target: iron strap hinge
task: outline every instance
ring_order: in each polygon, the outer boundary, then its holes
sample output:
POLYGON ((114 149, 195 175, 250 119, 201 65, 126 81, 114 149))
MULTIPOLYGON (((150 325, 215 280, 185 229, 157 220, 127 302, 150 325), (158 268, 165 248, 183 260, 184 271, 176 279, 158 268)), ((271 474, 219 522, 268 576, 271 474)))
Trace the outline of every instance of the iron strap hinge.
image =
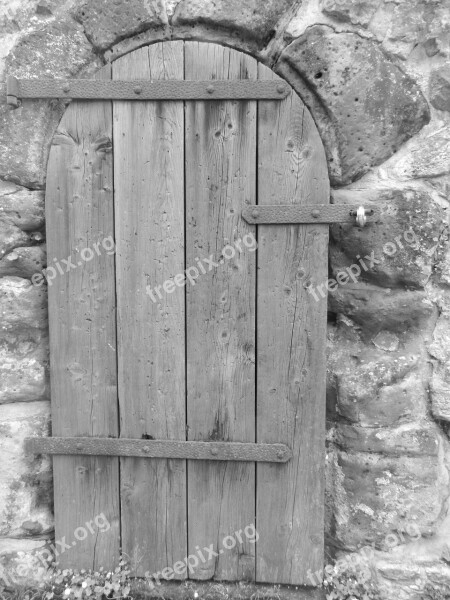
POLYGON ((7 76, 7 103, 15 107, 19 106, 21 100, 25 98, 44 99, 55 98, 93 100, 272 100, 282 100, 291 92, 288 85, 278 81, 254 80, 218 80, 200 81, 178 80, 160 80, 156 81, 144 80, 92 80, 72 79, 68 80, 50 79, 18 79, 12 76, 7 76))
POLYGON ((112 438, 78 437, 70 438, 54 437, 36 438, 25 439, 25 450, 29 453, 39 454, 68 455, 118 456, 204 460, 266 462, 285 463, 291 459, 292 453, 289 447, 284 444, 270 444, 258 443, 185 441, 112 438))
POLYGON ((294 204, 286 205, 252 205, 245 208, 242 212, 242 216, 247 223, 252 224, 305 224, 318 223, 322 224, 339 223, 354 223, 362 228, 365 225, 366 221, 371 222, 377 221, 379 216, 379 209, 376 205, 367 203, 364 207, 351 205, 335 204, 327 204, 305 205, 294 204))

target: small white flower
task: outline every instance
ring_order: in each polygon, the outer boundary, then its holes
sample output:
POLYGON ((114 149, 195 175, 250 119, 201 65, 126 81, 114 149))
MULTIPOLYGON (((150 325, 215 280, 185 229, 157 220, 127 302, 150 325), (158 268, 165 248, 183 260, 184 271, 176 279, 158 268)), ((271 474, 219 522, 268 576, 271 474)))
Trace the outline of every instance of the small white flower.
POLYGON ((87 584, 84 580, 82 583, 82 588, 86 588, 87 586, 87 584))
POLYGON ((65 595, 70 595, 71 591, 68 587, 65 591, 65 595))
POLYGON ((194 598, 198 598, 199 596, 198 592, 195 592, 194 594, 194 598))

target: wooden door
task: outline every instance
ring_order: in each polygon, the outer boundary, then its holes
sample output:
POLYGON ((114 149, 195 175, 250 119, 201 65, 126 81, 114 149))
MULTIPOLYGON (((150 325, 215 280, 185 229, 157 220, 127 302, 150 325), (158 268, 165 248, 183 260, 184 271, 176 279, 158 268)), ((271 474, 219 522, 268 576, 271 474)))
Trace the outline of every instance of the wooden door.
MULTIPOLYGON (((330 197, 324 150, 311 116, 294 90, 283 100, 76 101, 68 107, 53 142, 49 158, 46 199, 49 265, 63 264, 69 256, 73 267, 49 280, 53 436, 267 444, 287 444, 293 457, 285 463, 104 456, 54 456, 56 539, 75 540, 70 549, 59 557, 60 563, 83 568, 112 567, 121 549, 129 556, 138 576, 171 568, 171 578, 242 580, 310 585, 306 572, 321 569, 323 556, 323 475, 324 449, 326 299, 307 293, 309 277, 326 281, 328 225, 249 225, 242 217, 242 209, 253 204, 325 204, 330 197), (78 540, 73 532, 102 514, 111 527, 78 540), (174 564, 195 555, 186 568, 173 571, 174 564)), ((121 80, 274 80, 278 76, 246 54, 212 44, 179 41, 154 44, 125 55, 101 71, 97 77, 121 80)))

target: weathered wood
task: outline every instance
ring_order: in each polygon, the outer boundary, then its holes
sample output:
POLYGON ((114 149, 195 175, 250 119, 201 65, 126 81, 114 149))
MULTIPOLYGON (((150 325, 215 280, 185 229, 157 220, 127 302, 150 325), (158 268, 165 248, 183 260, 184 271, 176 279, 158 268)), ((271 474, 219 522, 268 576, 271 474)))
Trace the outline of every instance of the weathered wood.
MULTIPOLYGON (((72 540, 71 533, 104 512, 111 526, 107 532, 90 536, 59 558, 62 565, 92 568, 115 566, 119 542, 119 460, 121 467, 122 550, 129 556, 137 575, 157 572, 210 545, 220 554, 199 563, 191 575, 195 579, 243 580, 309 585, 308 573, 322 568, 323 526, 324 403, 326 299, 315 300, 307 291, 311 276, 326 278, 328 228, 323 217, 340 211, 348 219, 348 206, 330 207, 325 157, 318 134, 307 110, 292 91, 283 101, 216 100, 215 90, 206 101, 197 99, 184 102, 118 100, 111 102, 74 102, 68 109, 52 147, 47 186, 47 217, 50 261, 80 255, 84 248, 99 243, 94 257, 50 281, 53 438, 29 440, 30 448, 55 454, 56 539, 72 540), (114 209, 116 238, 117 362, 116 366, 114 255, 102 251, 101 240, 112 234, 114 209), (271 226, 265 218, 291 218, 318 209, 311 224, 271 226), (254 524, 258 533, 257 545, 235 534, 254 524), (188 269, 196 284, 173 285, 173 279, 188 269), (224 537, 231 536, 239 543, 224 550, 224 537), (120 406, 120 432, 118 424, 117 394, 120 406), (60 450, 78 454, 58 456, 60 450), (114 138, 114 166, 110 150, 114 138)), ((217 80, 269 82, 274 90, 282 81, 247 55, 209 44, 169 42, 140 49, 114 62, 113 77, 140 86, 143 81, 200 80, 216 87, 217 80)))
MULTIPOLYGON (((255 231, 240 218, 242 207, 255 197, 256 133, 256 102, 187 102, 186 113, 186 250, 187 266, 198 266, 197 259, 213 257, 221 263, 214 271, 200 274, 195 284, 187 286, 187 401, 188 439, 255 442, 255 385, 254 381, 255 321, 255 254, 241 242, 246 235, 255 231), (234 246, 235 255, 229 250, 221 257, 225 245, 234 246), (240 240, 241 250, 235 247, 240 240)), ((188 496, 189 552, 194 554, 196 546, 214 546, 218 553, 223 538, 255 522, 255 465, 246 463, 188 463, 188 496)), ((189 79, 256 79, 256 60, 228 48, 188 41, 185 47, 185 76, 189 79)), ((244 538, 242 543, 216 557, 199 564, 191 577, 197 579, 215 578, 225 580, 255 579, 254 545, 244 538)))
POLYGON ((204 600, 326 600, 326 595, 323 588, 292 586, 269 585, 246 582, 229 583, 225 582, 215 582, 187 581, 181 585, 177 583, 160 580, 160 584, 152 589, 146 581, 138 580, 133 583, 131 593, 143 600, 162 600, 191 600, 198 597, 204 600))
MULTIPOLYGON (((242 211, 242 216, 248 223, 255 224, 285 224, 328 223, 351 222, 356 225, 356 211, 359 206, 349 205, 313 205, 303 205, 299 204, 299 197, 292 199, 295 204, 289 205, 274 205, 262 206, 255 205, 247 207, 242 211)), ((379 216, 379 207, 365 202, 365 205, 367 222, 372 222, 377 220, 379 216)))
MULTIPOLYGON (((114 236, 111 138, 112 134, 112 111, 110 102, 75 102, 66 111, 53 140, 48 163, 46 197, 47 250, 48 256, 52 430, 56 436, 118 436, 118 419, 116 367, 114 256, 114 236), (69 258, 74 267, 66 271, 63 266, 69 258)), ((114 457, 86 457, 58 456, 53 459, 55 511, 55 538, 74 546, 57 557, 60 566, 97 569, 101 566, 108 567, 118 559, 120 538, 119 523, 119 482, 118 459, 114 457), (82 540, 76 541, 76 530, 103 513, 110 524, 110 529, 102 533, 95 531, 82 540)), ((110 67, 105 67, 97 76, 110 78, 110 67)))
POLYGON ((19 79, 9 76, 7 80, 7 88, 8 102, 15 106, 18 99, 27 98, 60 98, 83 99, 140 100, 174 100, 267 99, 281 100, 286 97, 289 92, 289 86, 282 82, 238 80, 231 81, 227 80, 204 81, 164 80, 149 81, 144 78, 131 81, 102 81, 75 79, 64 80, 52 79, 48 80, 30 79, 19 79))
POLYGON ((222 461, 241 461, 274 462, 282 463, 288 461, 292 455, 290 450, 285 444, 266 444, 223 442, 199 442, 159 440, 147 440, 99 438, 65 438, 50 437, 46 438, 26 438, 26 451, 32 453, 42 453, 56 455, 69 455, 73 454, 88 455, 127 456, 153 458, 175 458, 222 461))
MULTIPOLYGON (((164 296, 160 302, 154 303, 146 292, 146 286, 156 286, 184 269, 184 203, 183 102, 140 102, 114 102, 115 178, 115 204, 117 247, 117 303, 118 377, 122 438, 138 438, 146 435, 161 439, 185 440, 185 390, 184 295, 181 289, 164 296)), ((121 458, 122 546, 124 552, 137 558, 136 574, 142 575, 148 570, 154 572, 171 565, 186 555, 186 469, 184 460, 121 458)), ((134 79, 143 78, 158 80, 183 78, 183 42, 170 42, 140 49, 117 60, 113 65, 113 79, 134 79)))
MULTIPOLYGON (((323 474, 324 470, 326 299, 314 300, 306 289, 310 276, 326 279, 328 226, 319 224, 277 227, 260 225, 258 231, 257 399, 257 443, 285 443, 293 450, 293 459, 284 465, 257 464, 257 527, 259 535, 257 550, 257 581, 299 584, 308 584, 307 571, 322 569, 323 553, 323 474)), ((329 202, 329 188, 324 151, 312 118, 297 95, 293 92, 281 103, 259 102, 258 137, 258 203, 262 205, 287 204, 291 202, 320 205, 329 202)), ((278 79, 266 66, 258 65, 260 79, 278 79)))

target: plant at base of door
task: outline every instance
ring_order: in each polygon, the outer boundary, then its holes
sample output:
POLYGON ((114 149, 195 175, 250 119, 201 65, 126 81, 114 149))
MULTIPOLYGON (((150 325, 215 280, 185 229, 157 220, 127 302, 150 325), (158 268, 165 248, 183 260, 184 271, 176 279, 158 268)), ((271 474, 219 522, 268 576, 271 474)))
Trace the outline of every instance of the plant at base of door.
POLYGON ((372 575, 366 564, 356 563, 347 563, 345 570, 339 568, 335 565, 326 567, 323 585, 325 592, 325 596, 327 600, 380 600, 380 596, 376 582, 372 579, 372 575))
POLYGON ((130 592, 132 580, 130 576, 131 571, 126 561, 121 559, 118 567, 109 573, 101 568, 97 571, 65 569, 63 570, 57 569, 57 564, 47 572, 43 580, 40 584, 40 591, 32 590, 16 596, 24 600, 75 600, 110 600, 131 600, 130 592))

